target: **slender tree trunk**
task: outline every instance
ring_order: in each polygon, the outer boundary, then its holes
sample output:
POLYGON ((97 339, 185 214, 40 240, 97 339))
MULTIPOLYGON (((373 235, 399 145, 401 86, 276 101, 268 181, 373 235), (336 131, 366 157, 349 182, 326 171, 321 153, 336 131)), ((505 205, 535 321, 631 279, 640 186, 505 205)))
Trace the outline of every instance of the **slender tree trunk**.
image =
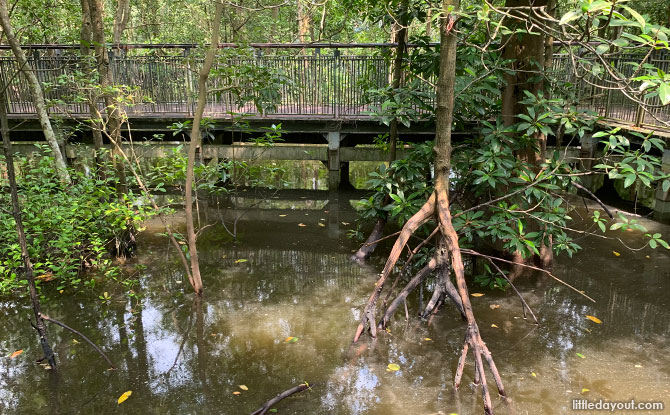
POLYGON ((123 33, 127 25, 128 20, 130 13, 130 0, 117 0, 117 5, 113 29, 113 45, 119 45, 122 39, 123 33))
POLYGON ((36 327, 45 359, 46 359, 52 368, 56 368, 56 363, 55 356, 48 340, 45 324, 42 316, 40 303, 36 288, 32 264, 28 250, 26 236, 23 227, 19 202, 13 156, 11 146, 10 135, 6 110, 6 97, 5 92, 3 89, 0 93, 0 129, 2 134, 5 159, 7 167, 7 174, 10 188, 12 213, 15 220, 15 224, 18 240, 25 269, 25 276, 28 282, 29 292, 36 321, 36 327))
POLYGON ((193 288, 198 295, 202 295, 203 291, 202 279, 200 273, 193 216, 193 193, 194 169, 196 150, 199 145, 201 137, 200 125, 207 101, 207 82, 215 57, 218 48, 220 27, 223 10, 223 3, 217 1, 212 26, 212 34, 210 47, 206 55, 205 60, 199 74, 198 93, 198 100, 193 122, 188 153, 185 189, 185 210, 186 218, 187 236, 190 258, 191 269, 193 280, 193 288))
MULTIPOLYGON (((90 9, 89 4, 89 0, 81 0, 82 18, 80 48, 84 70, 89 74, 93 74, 93 68, 89 59, 92 42, 92 26, 90 9)), ((96 164, 100 166, 101 160, 101 152, 103 144, 102 130, 102 126, 97 107, 97 100, 92 91, 88 91, 87 98, 89 108, 91 128, 95 153, 96 164)))
POLYGON ((14 34, 12 29, 7 7, 7 0, 0 0, 0 24, 16 58, 18 64, 21 69, 21 73, 26 77, 29 85, 39 120, 46 140, 51 148, 55 162, 56 170, 60 178, 64 183, 69 184, 71 180, 55 134, 50 121, 41 85, 37 77, 28 62, 27 58, 14 34))
POLYGON ((297 0, 297 9, 298 31, 298 35, 300 43, 308 43, 308 36, 311 30, 311 18, 310 13, 309 6, 306 0, 297 0))
MULTIPOLYGON (((111 142, 121 144, 121 133, 122 123, 119 105, 116 101, 114 94, 107 91, 112 87, 113 83, 112 74, 110 68, 110 57, 105 44, 104 23, 104 5, 102 0, 88 0, 91 19, 92 35, 100 85, 103 92, 103 96, 107 118, 104 129, 111 142)), ((114 156, 113 163, 116 169, 119 181, 119 185, 117 189, 120 199, 127 190, 127 185, 123 163, 119 160, 121 156, 116 145, 114 144, 112 154, 114 156)))

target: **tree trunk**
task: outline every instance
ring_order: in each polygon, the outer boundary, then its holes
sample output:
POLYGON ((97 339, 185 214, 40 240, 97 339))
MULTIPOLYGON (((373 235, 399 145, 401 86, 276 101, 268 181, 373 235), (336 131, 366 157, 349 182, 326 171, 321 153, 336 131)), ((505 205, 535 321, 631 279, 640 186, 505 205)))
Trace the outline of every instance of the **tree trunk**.
MULTIPOLYGON (((506 45, 503 51, 503 59, 511 60, 510 71, 506 72, 503 78, 506 84, 503 91, 502 104, 502 116, 505 126, 509 126, 519 122, 517 114, 527 114, 527 109, 519 102, 526 98, 525 91, 537 95, 543 88, 543 81, 537 79, 550 63, 546 62, 553 54, 552 39, 545 39, 545 35, 525 33, 521 34, 510 34, 511 38, 502 39, 506 45)), ((534 140, 538 150, 530 146, 520 151, 517 157, 521 160, 538 165, 546 159, 546 151, 547 137, 541 133, 535 133, 534 140)), ((505 5, 509 7, 522 8, 520 13, 529 13, 531 7, 552 7, 555 0, 506 0, 505 5)), ((541 255, 539 259, 543 266, 550 266, 553 258, 550 245, 543 244, 540 248, 541 255)), ((508 25, 512 29, 528 29, 523 21, 514 20, 508 25)), ((521 263, 528 262, 518 252, 513 253, 515 263, 521 263)), ((526 270, 518 266, 513 269, 513 274, 518 274, 526 270)), ((529 229, 538 230, 536 224, 530 224, 529 229)), ((509 13, 516 13, 512 9, 509 13)))
POLYGON ((186 174, 185 195, 185 209, 188 245, 189 249, 191 269, 193 280, 193 288, 198 295, 202 295, 203 288, 199 265, 193 217, 193 193, 194 169, 196 149, 199 145, 201 137, 200 125, 207 100, 207 82, 212 65, 218 48, 220 27, 223 10, 223 4, 217 1, 212 27, 212 35, 210 47, 206 55, 205 60, 199 74, 198 93, 198 100, 191 131, 186 174))
MULTIPOLYGON (((103 96, 107 118, 105 126, 103 122, 102 129, 112 143, 121 143, 121 130, 122 124, 119 105, 116 101, 114 94, 109 92, 113 84, 112 74, 110 68, 110 57, 105 44, 104 23, 104 5, 102 0, 88 0, 91 19, 92 31, 92 36, 99 77, 100 86, 103 92, 103 96)), ((114 156, 113 163, 116 169, 119 181, 119 185, 117 189, 120 199, 127 191, 127 185, 123 163, 119 160, 121 156, 118 150, 118 146, 114 145, 112 155, 114 156)))
POLYGON ((127 25, 128 20, 130 13, 130 0, 117 0, 117 7, 115 15, 113 30, 113 44, 117 47, 121 42, 123 33, 127 25))
MULTIPOLYGON (((82 18, 80 49, 84 69, 88 74, 92 74, 93 70, 91 63, 89 60, 92 41, 92 26, 90 9, 89 4, 89 0, 81 0, 82 18)), ((97 100, 91 90, 87 94, 87 99, 89 108, 91 128, 95 153, 96 164, 100 166, 101 160, 101 152, 103 144, 102 130, 102 126, 97 107, 97 100)))
POLYGON ((14 34, 12 29, 7 7, 7 0, 0 0, 0 23, 15 56, 22 73, 27 79, 33 98, 34 105, 46 140, 51 148, 55 162, 56 170, 62 182, 70 184, 71 180, 57 139, 50 121, 41 85, 37 77, 28 62, 27 58, 14 34))
POLYGON ((300 43, 308 43, 308 36, 311 30, 311 19, 309 7, 307 0, 297 0, 297 5, 298 35, 300 43))
MULTIPOLYGON (((4 85, 2 85, 3 90, 0 94, 0 129, 2 134, 5 159, 7 167, 7 173, 10 189, 12 213, 15 220, 18 242, 20 246, 22 258, 25 269, 25 276, 28 282, 29 292, 36 321, 36 330, 37 330, 44 356, 52 368, 56 368, 56 363, 55 356, 48 340, 44 321, 42 317, 40 304, 36 289, 32 263, 29 255, 26 238, 22 222, 13 157, 11 146, 10 135, 6 110, 6 97, 4 89, 4 85)), ((3 10, 6 17, 6 9, 3 1, 3 10)))

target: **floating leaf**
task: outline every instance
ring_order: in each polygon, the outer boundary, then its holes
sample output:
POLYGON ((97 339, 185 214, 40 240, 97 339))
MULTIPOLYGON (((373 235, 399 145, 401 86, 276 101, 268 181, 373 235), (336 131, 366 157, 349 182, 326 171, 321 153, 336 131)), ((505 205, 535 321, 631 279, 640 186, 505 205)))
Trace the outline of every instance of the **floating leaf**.
POLYGON ((117 403, 118 404, 120 404, 126 401, 132 394, 132 390, 130 390, 125 392, 118 398, 117 403))
POLYGON ((471 296, 474 297, 481 297, 485 295, 482 293, 472 293, 471 296))
POLYGON ((244 263, 244 262, 248 262, 248 259, 238 259, 234 261, 235 264, 244 263))
POLYGON ((394 363, 391 363, 387 366, 390 371, 396 371, 400 370, 400 366, 399 365, 394 363))
POLYGON ((645 256, 646 259, 650 259, 650 256, 648 255, 645 256))
POLYGON ((424 338, 425 341, 432 341, 432 339, 428 337, 424 338))
POLYGON ((75 339, 72 339, 72 343, 76 345, 77 343, 78 345, 79 341, 75 339))
POLYGON ((637 364, 633 367, 638 368, 642 368, 643 366, 639 364, 637 364))
POLYGON ((594 316, 588 315, 585 316, 585 317, 590 320, 598 324, 602 324, 602 321, 598 318, 594 316))
POLYGON ((239 385, 239 388, 245 391, 248 391, 249 390, 247 386, 245 385, 239 385))
POLYGON ((296 337, 289 336, 291 337, 287 337, 284 341, 286 343, 294 343, 298 341, 299 339, 296 337))
POLYGON ((22 354, 23 353, 23 349, 21 349, 14 352, 10 355, 10 358, 13 359, 22 354))
POLYGON ((303 223, 299 223, 298 226, 301 227, 305 227, 308 226, 303 223))
POLYGON ((585 356, 584 355, 580 353, 576 353, 577 356, 583 359, 585 359, 585 356))
POLYGON ((273 408, 269 410, 269 412, 276 413, 279 411, 275 408, 273 408))
POLYGON ((231 393, 233 393, 233 395, 241 395, 241 392, 237 391, 235 391, 231 393))
POLYGON ((531 372, 531 374, 533 377, 537 377, 536 373, 535 372, 531 372))
POLYGON ((323 227, 327 226, 326 225, 322 223, 318 223, 318 226, 323 227))
POLYGON ((342 222, 341 221, 342 225, 347 226, 351 223, 347 222, 342 222))
POLYGON ((621 255, 620 253, 616 251, 612 251, 613 254, 618 257, 621 255))
POLYGON ((590 391, 590 389, 586 388, 582 388, 581 393, 583 394, 590 391))
POLYGON ((286 214, 280 214, 277 216, 281 217, 285 217, 288 215, 286 214))
POLYGON ((496 324, 492 324, 491 327, 495 328, 499 328, 496 324))
POLYGON ((490 307, 490 309, 497 309, 501 307, 499 304, 492 304, 488 307, 490 307))

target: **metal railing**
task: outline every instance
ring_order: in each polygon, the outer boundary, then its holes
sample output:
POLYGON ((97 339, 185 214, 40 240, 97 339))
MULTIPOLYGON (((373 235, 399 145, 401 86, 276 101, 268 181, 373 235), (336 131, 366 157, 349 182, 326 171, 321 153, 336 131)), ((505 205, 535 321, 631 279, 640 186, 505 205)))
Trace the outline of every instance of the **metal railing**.
MULTIPOLYGON (((215 68, 255 65, 269 68, 289 81, 280 85, 278 104, 263 114, 269 118, 276 116, 337 119, 365 118, 378 102, 371 102, 365 93, 367 89, 388 87, 390 80, 390 62, 379 54, 369 53, 371 49, 381 50, 390 48, 395 44, 255 44, 249 46, 253 52, 244 58, 221 58, 215 63, 215 68)), ((110 48, 110 65, 114 84, 132 87, 135 103, 124 108, 131 117, 149 116, 182 117, 193 114, 197 93, 197 71, 202 60, 191 53, 196 45, 118 45, 110 48)), ((49 101, 51 113, 55 115, 89 115, 89 107, 80 97, 80 89, 72 75, 82 71, 85 66, 75 45, 38 45, 31 49, 29 63, 44 86, 45 96, 49 101)), ((582 109, 592 110, 604 118, 636 126, 665 127, 662 121, 670 121, 670 106, 661 106, 657 97, 647 99, 647 103, 654 107, 650 114, 643 111, 640 105, 627 97, 620 91, 591 85, 590 78, 576 76, 566 55, 557 54, 554 58, 554 76, 573 83, 582 109)), ((13 56, 6 52, 0 58, 0 81, 7 86, 8 114, 35 114, 30 90, 24 78, 16 75, 19 68, 13 56)), ((205 113, 209 117, 224 117, 233 113, 260 115, 252 103, 239 106, 237 97, 231 91, 209 95, 205 113)), ((628 62, 641 60, 641 55, 618 55, 609 59, 611 65, 623 74, 632 73, 633 67, 628 62)), ((652 55, 649 63, 670 74, 670 55, 652 55)), ((216 89, 220 86, 214 76, 208 87, 216 89)), ((238 45, 221 44, 219 48, 232 48, 238 45)), ((421 89, 433 90, 427 82, 421 89)), ((102 102, 98 103, 102 112, 102 102)))

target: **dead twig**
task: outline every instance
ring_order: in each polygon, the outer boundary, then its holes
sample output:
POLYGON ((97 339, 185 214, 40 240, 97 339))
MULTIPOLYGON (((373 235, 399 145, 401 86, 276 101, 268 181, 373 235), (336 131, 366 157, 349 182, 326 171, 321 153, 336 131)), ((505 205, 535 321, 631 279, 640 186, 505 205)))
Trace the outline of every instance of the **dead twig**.
POLYGON ((251 415, 265 415, 270 408, 282 400, 292 395, 312 388, 306 381, 305 383, 298 385, 287 390, 282 392, 266 402, 263 406, 252 413, 251 415))
POLYGON ((93 342, 86 336, 80 332, 59 321, 48 316, 44 314, 41 314, 42 320, 50 322, 70 331, 75 334, 76 334, 82 338, 94 348, 107 362, 110 366, 111 369, 116 369, 112 362, 104 352, 93 342))

